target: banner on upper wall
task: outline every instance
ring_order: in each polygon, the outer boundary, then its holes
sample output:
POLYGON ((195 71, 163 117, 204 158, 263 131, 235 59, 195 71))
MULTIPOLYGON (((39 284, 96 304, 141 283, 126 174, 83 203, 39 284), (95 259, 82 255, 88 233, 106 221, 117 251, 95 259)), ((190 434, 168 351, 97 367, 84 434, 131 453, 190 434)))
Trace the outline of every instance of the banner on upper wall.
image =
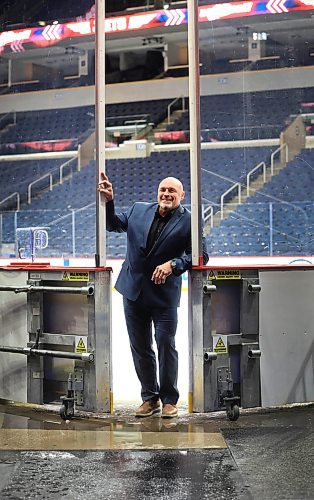
POLYGON ((0 154, 7 155, 23 154, 35 152, 60 152, 67 151, 75 149, 76 150, 78 146, 78 139, 65 139, 63 140, 56 140, 36 141, 32 141, 13 143, 8 143, 0 144, 0 154))
MULTIPOLYGON (((95 18, 69 22, 63 24, 56 22, 50 25, 7 31, 0 33, 0 52, 22 52, 31 48, 40 47, 46 47, 56 44, 60 41, 80 37, 95 35, 95 18)), ((230 2, 215 4, 199 6, 199 23, 228 19, 262 15, 275 15, 310 10, 314 9, 314 0, 254 0, 252 1, 230 2)), ((139 30, 147 30, 155 28, 166 29, 186 24, 188 13, 186 8, 179 9, 167 9, 140 13, 131 15, 119 16, 105 19, 105 34, 128 32, 139 30)))

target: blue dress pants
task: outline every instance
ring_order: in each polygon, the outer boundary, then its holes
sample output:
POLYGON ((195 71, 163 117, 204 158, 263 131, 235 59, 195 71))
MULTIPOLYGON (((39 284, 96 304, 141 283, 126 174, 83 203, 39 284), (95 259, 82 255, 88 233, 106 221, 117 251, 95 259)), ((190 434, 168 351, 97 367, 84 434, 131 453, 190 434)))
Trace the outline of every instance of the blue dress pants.
POLYGON ((135 302, 123 297, 125 317, 135 369, 141 385, 141 394, 143 401, 150 400, 156 401, 160 398, 163 403, 176 404, 179 397, 177 386, 178 362, 178 354, 175 347, 175 336, 177 325, 177 307, 161 308, 150 307, 146 302, 142 294, 135 302), (155 353, 153 349, 152 336, 152 323, 154 326, 156 343, 158 351, 159 384, 157 378, 157 366, 155 353))

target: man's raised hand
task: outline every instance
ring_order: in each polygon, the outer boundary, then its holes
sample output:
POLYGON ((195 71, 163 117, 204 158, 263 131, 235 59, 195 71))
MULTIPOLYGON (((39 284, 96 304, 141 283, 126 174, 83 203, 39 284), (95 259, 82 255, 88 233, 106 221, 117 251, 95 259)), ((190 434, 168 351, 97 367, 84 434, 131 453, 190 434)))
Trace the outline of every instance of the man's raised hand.
POLYGON ((107 177, 104 172, 101 172, 100 177, 101 175, 101 179, 98 185, 98 190, 101 194, 101 197, 106 203, 114 199, 113 189, 112 185, 107 177))

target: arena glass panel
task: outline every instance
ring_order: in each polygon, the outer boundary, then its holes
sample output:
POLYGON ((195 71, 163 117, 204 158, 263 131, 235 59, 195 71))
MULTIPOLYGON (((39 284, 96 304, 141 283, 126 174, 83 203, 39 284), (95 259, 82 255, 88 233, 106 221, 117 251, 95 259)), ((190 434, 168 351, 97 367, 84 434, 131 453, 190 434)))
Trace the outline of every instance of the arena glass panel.
MULTIPOLYGON (((313 232, 314 218, 314 136, 314 88, 313 84, 314 42, 313 18, 309 12, 286 12, 276 12, 213 21, 209 23, 199 23, 199 52, 201 91, 201 141, 202 201, 205 217, 205 229, 210 255, 215 256, 270 256, 281 255, 304 256, 314 254, 313 232)), ((188 138, 188 125, 182 135, 188 138)), ((186 113, 185 123, 188 124, 188 113, 186 113)))
POLYGON ((96 212, 95 206, 96 190, 94 150, 95 116, 94 84, 95 80, 95 45, 94 36, 84 40, 84 46, 70 38, 63 39, 66 23, 77 19, 79 9, 84 7, 84 2, 66 2, 62 6, 48 0, 35 7, 31 2, 13 2, 18 9, 11 8, 10 13, 4 12, 4 21, 1 26, 0 89, 1 93, 0 130, 1 134, 0 159, 1 174, 0 193, 0 257, 22 259, 60 257, 66 260, 72 257, 95 257, 96 212), (11 44, 4 43, 10 36, 15 38, 11 44), (32 18, 28 17, 31 3, 32 18))
MULTIPOLYGON (((311 233, 313 226, 313 160, 311 136, 313 131, 313 19, 310 11, 295 11, 283 3, 267 2, 267 16, 256 11, 241 18, 236 5, 237 17, 226 19, 224 10, 214 7, 211 13, 203 7, 199 29, 199 48, 201 81, 202 199, 206 235, 212 255, 240 255, 313 254, 311 233)), ((84 2, 70 2, 71 10, 51 11, 54 2, 46 1, 43 10, 30 19, 26 16, 28 2, 23 2, 25 26, 32 26, 30 44, 17 39, 2 46, 0 65, 1 100, 4 105, 0 115, 1 150, 7 161, 1 160, 0 210, 0 256, 17 256, 17 229, 41 228, 36 237, 43 247, 48 242, 48 246, 37 250, 53 255, 58 252, 66 258, 72 256, 93 256, 95 252, 95 229, 92 222, 95 199, 95 166, 93 146, 93 133, 95 129, 94 77, 95 53, 94 36, 66 37, 71 25, 77 34, 80 25, 65 24, 81 16, 76 11, 84 2), (88 231, 88 252, 80 233, 83 224, 88 231), (55 230, 58 223, 62 229, 64 248, 60 249, 61 232, 55 230), (78 153, 80 148, 81 156, 71 158, 71 152, 78 153), (16 157, 25 153, 29 159, 16 157)), ((111 84, 132 82, 132 89, 143 79, 160 79, 161 97, 146 101, 136 91, 131 99, 119 93, 120 100, 110 95, 110 109, 106 117, 106 145, 114 148, 126 139, 146 137, 156 143, 189 143, 188 100, 182 94, 181 77, 187 77, 187 35, 184 13, 181 9, 162 17, 159 37, 144 29, 129 44, 127 32, 111 38, 106 52, 107 82, 111 84), (172 82, 175 78, 177 82, 177 101, 171 105, 171 114, 180 111, 172 124, 172 117, 165 129, 156 127, 169 115, 168 106, 173 100, 172 82), (165 91, 168 76, 169 92, 165 91), (183 22, 178 30, 174 25, 183 22)), ((176 175, 183 179, 189 204, 189 152, 178 150, 155 154, 143 159, 128 158, 108 165, 109 176, 119 188, 116 201, 121 206, 136 200, 155 199, 157 185, 161 175, 176 175), (137 192, 131 190, 130 179, 136 179, 137 192), (119 189, 125 178, 126 189, 119 189)), ((86 12, 90 27, 92 12, 86 12)))

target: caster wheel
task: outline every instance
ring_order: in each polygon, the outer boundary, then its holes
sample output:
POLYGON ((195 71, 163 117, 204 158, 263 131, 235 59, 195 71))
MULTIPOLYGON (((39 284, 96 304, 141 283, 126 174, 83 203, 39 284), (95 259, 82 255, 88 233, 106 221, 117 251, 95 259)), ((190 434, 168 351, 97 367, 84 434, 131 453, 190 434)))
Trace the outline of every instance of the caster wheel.
POLYGON ((227 416, 230 421, 235 421, 239 418, 240 414, 239 407, 238 405, 234 405, 228 412, 227 410, 227 416))
POLYGON ((60 416, 63 420, 70 420, 73 416, 74 415, 73 411, 68 411, 67 407, 64 405, 63 404, 60 408, 59 412, 60 416))
POLYGON ((59 412, 60 416, 63 420, 66 420, 67 418, 67 410, 65 405, 62 405, 60 408, 59 412))

